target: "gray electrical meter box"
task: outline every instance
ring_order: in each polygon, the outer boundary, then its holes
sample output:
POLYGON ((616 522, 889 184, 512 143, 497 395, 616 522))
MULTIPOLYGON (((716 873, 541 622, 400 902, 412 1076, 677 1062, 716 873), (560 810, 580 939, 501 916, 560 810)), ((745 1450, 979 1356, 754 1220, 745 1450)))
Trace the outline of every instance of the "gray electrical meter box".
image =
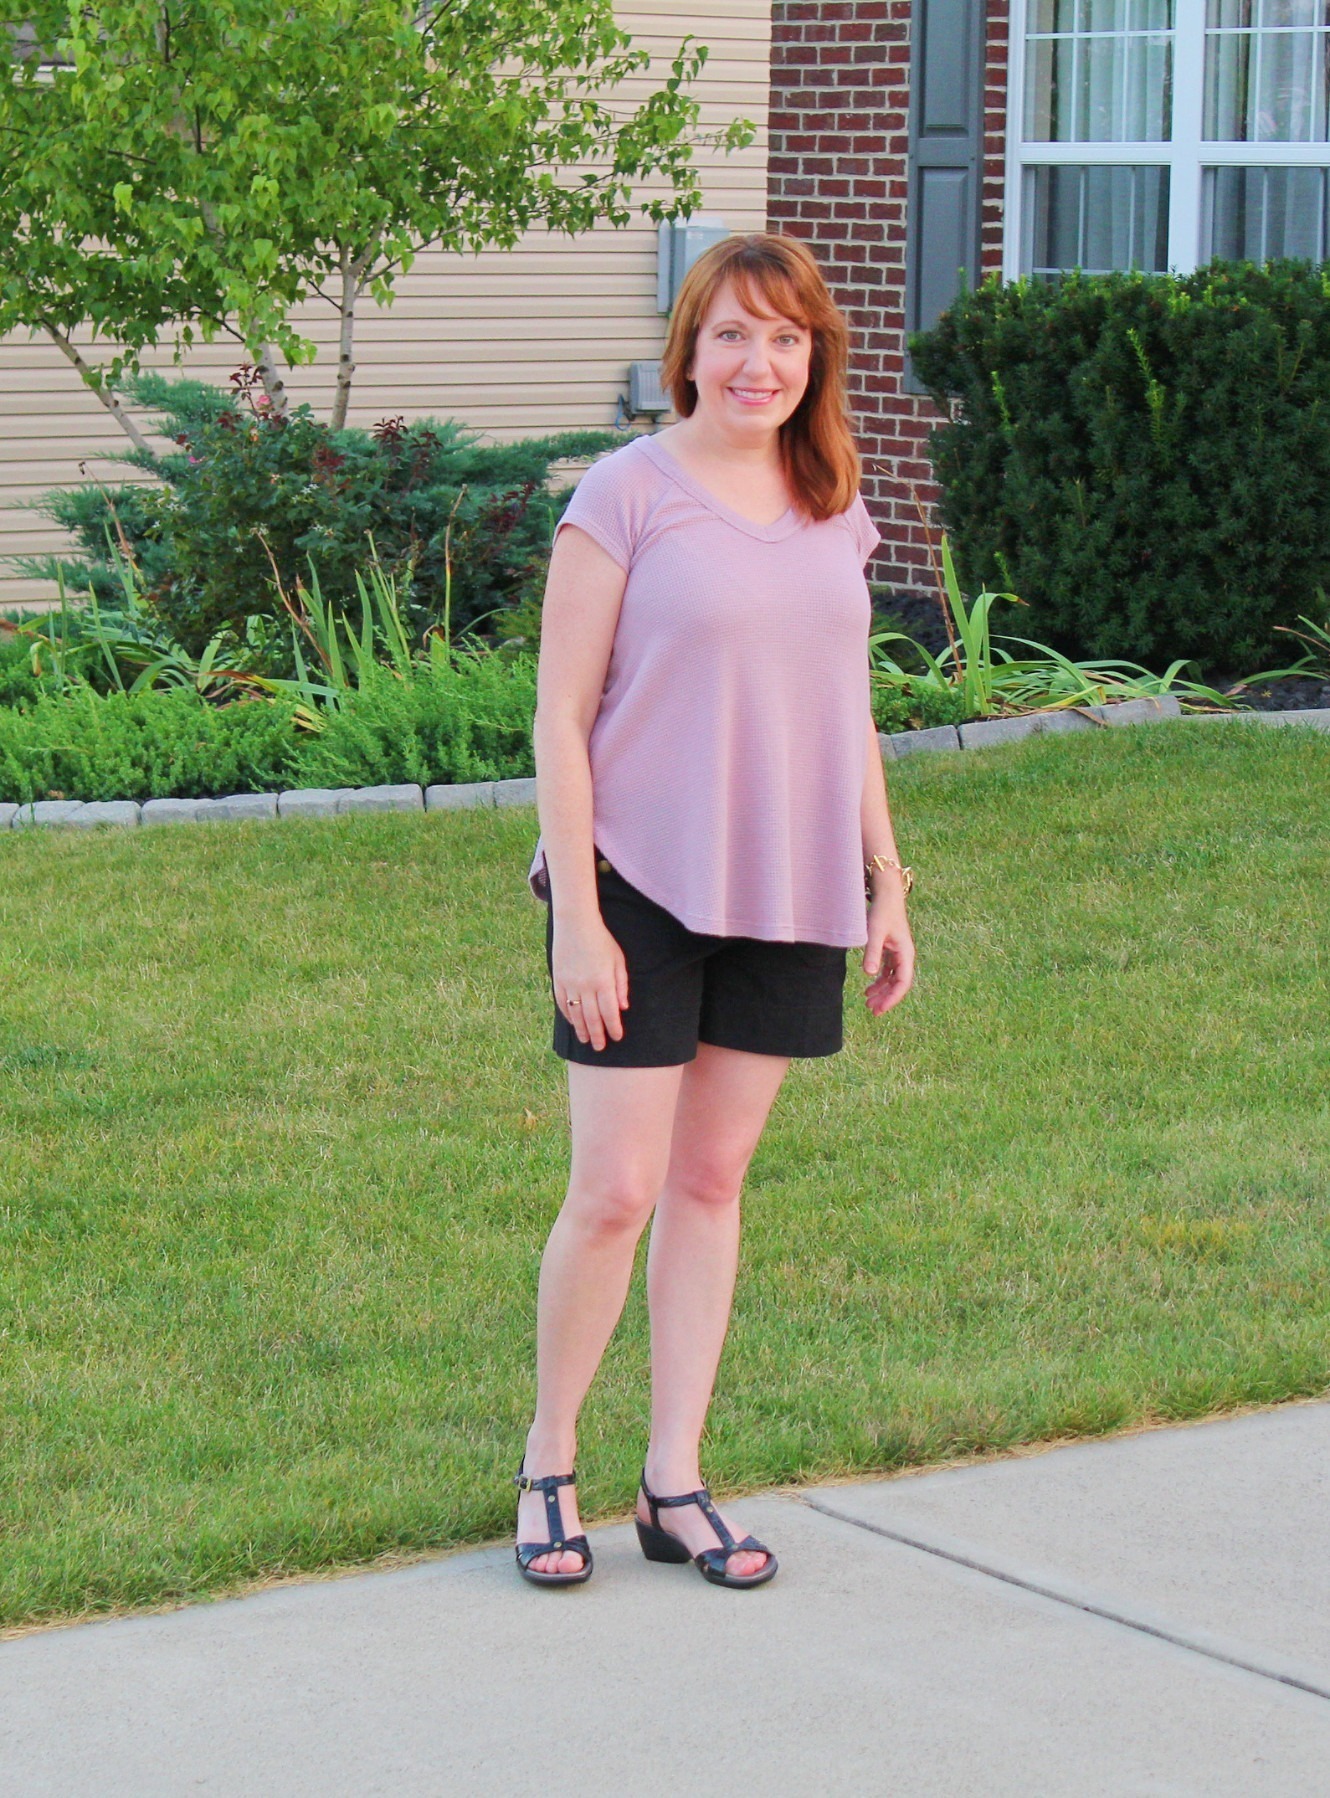
POLYGON ((696 214, 685 221, 662 221, 658 228, 658 312, 669 313, 672 308, 687 271, 707 248, 731 235, 722 217, 711 214, 696 214))
POLYGON ((634 416, 648 414, 659 417, 670 409, 671 402, 660 385, 660 361, 635 361, 629 365, 630 394, 628 404, 630 413, 634 416))

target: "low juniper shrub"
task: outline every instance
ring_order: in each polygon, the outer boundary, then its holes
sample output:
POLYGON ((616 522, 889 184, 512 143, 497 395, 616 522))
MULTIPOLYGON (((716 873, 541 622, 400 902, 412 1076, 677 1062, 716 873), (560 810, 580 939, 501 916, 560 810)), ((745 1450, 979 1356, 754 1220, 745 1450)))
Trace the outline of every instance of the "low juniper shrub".
POLYGON ((218 707, 205 703, 191 688, 180 687, 101 695, 87 688, 59 696, 43 695, 25 710, 0 707, 0 800, 18 802, 56 798, 91 800, 205 797, 240 791, 276 790, 296 784, 299 750, 293 704, 260 700, 218 707))
POLYGON ((907 681, 899 684, 874 681, 871 690, 871 708, 879 732, 891 733, 961 724, 970 720, 972 714, 959 688, 943 688, 923 682, 907 681))
POLYGON ((422 784, 529 777, 535 773, 531 737, 535 708, 535 658, 489 654, 473 657, 462 655, 451 668, 445 663, 422 665, 411 681, 400 680, 384 669, 362 684, 328 720, 322 731, 302 744, 300 785, 333 787, 410 782, 422 784))
POLYGON ((27 708, 39 698, 43 690, 42 684, 32 670, 30 644, 28 637, 0 628, 0 707, 27 708))

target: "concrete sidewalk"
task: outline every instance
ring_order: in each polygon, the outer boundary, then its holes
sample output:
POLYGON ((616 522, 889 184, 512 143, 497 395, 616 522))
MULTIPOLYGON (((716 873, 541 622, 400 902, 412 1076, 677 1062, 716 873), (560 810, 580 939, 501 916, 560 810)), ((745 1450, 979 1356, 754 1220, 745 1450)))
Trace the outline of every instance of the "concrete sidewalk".
POLYGON ((277 1588, 252 1597, 0 1642, 0 1788, 7 1798, 155 1798, 195 1792, 265 1798, 582 1795, 820 1798, 843 1794, 1195 1795, 1199 1798, 1321 1798, 1330 1788, 1330 1404, 1313 1404, 904 1478, 738 1502, 735 1515, 778 1550, 783 1570, 771 1585, 746 1594, 709 1587, 693 1569, 647 1565, 628 1525, 594 1531, 597 1571, 587 1587, 546 1593, 519 1581, 506 1546, 363 1576, 277 1588))

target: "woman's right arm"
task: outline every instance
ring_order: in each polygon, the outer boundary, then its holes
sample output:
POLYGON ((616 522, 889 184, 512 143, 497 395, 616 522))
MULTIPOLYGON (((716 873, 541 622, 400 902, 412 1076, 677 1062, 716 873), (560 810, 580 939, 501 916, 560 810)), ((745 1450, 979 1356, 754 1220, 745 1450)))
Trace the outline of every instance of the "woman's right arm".
POLYGON ((600 706, 627 574, 590 535, 571 522, 559 531, 552 551, 543 604, 534 729, 538 814, 553 911, 552 971, 556 1001, 582 1041, 603 1049, 607 1036, 619 1041, 624 1033, 618 1012, 628 1004, 626 965, 621 949, 601 919, 594 861, 592 782, 589 761, 589 736, 600 706))

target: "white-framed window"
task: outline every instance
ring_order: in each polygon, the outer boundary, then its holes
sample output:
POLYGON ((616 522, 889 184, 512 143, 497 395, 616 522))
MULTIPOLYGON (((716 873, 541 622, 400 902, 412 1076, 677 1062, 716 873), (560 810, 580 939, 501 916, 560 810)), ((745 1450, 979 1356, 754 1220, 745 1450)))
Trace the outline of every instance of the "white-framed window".
POLYGON ((1330 0, 1012 0, 1004 273, 1050 276, 1068 268, 1189 271, 1215 255, 1261 261, 1282 255, 1330 260, 1330 0))

